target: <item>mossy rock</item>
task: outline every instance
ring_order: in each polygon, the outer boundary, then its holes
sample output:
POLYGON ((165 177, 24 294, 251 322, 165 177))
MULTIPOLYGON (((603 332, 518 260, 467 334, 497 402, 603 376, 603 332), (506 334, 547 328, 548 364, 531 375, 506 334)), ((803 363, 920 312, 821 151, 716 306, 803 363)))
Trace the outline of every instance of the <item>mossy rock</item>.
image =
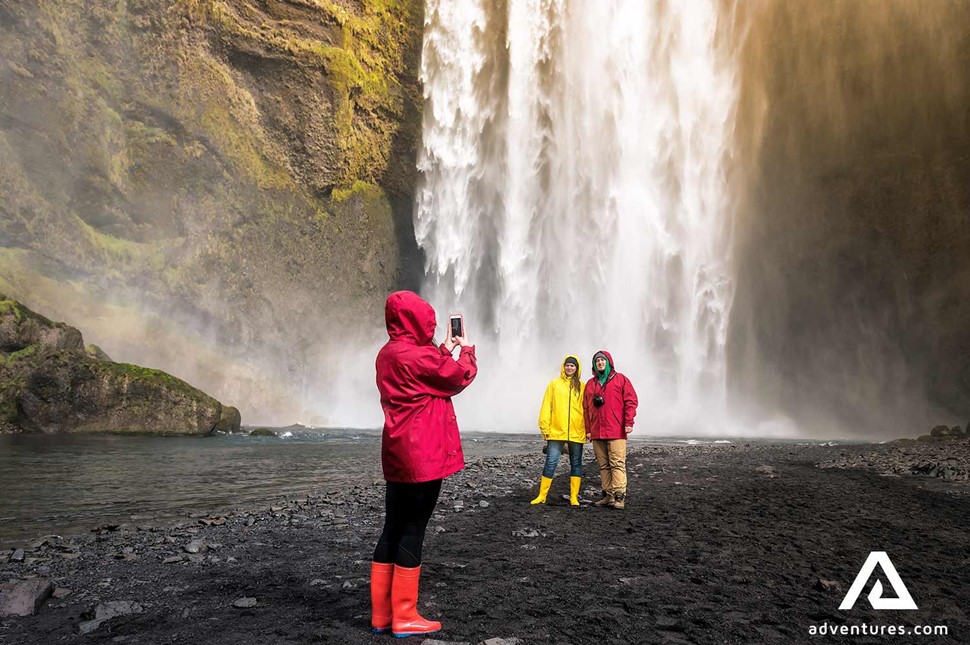
POLYGON ((83 337, 77 329, 63 323, 56 323, 35 312, 16 301, 0 294, 0 352, 8 354, 20 353, 34 345, 32 352, 67 350, 77 351, 83 349, 83 337))
POLYGON ((238 409, 222 404, 204 392, 165 372, 129 364, 112 362, 103 351, 93 345, 85 348, 80 331, 65 324, 53 322, 31 311, 16 301, 0 297, 0 431, 19 430, 44 433, 77 432, 148 433, 205 435, 216 431, 229 432, 238 431, 241 421, 238 409))
POLYGON ((277 433, 269 429, 265 428, 256 428, 249 433, 249 436, 260 437, 278 437, 277 433))
POLYGON ((85 349, 86 353, 93 358, 100 360, 107 361, 112 361, 112 359, 98 346, 94 344, 88 344, 85 349))

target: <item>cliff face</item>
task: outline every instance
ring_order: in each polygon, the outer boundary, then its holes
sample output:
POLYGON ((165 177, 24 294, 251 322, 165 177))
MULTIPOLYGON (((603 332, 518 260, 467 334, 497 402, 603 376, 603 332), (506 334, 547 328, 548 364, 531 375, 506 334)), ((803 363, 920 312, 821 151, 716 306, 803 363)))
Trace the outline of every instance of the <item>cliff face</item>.
POLYGON ((421 1, 334 0, 175 0, 0 2, 0 289, 55 317, 84 326, 89 336, 114 356, 165 369, 205 387, 224 400, 240 401, 248 420, 304 417, 302 384, 315 381, 321 361, 348 330, 379 321, 384 294, 407 278, 401 269, 417 257, 409 227, 421 96, 416 77, 423 17, 421 1))
POLYGON ((970 415, 970 158, 970 5, 963 2, 912 3, 898 0, 825 4, 770 2, 744 4, 750 29, 744 49, 741 124, 751 171, 751 191, 737 222, 737 288, 732 320, 733 382, 739 397, 825 424, 834 419, 851 421, 848 427, 888 436, 912 433, 926 427, 913 422, 960 422, 970 415))

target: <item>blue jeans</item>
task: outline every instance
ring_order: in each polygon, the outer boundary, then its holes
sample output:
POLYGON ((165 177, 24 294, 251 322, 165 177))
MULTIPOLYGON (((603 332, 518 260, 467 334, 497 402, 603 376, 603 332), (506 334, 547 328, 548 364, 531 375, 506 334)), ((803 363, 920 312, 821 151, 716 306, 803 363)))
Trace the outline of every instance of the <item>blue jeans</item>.
POLYGON ((584 444, 576 442, 569 442, 561 440, 547 440, 546 462, 543 471, 543 477, 552 478, 558 465, 565 444, 568 444, 568 448, 570 463, 570 476, 582 477, 582 460, 584 444))

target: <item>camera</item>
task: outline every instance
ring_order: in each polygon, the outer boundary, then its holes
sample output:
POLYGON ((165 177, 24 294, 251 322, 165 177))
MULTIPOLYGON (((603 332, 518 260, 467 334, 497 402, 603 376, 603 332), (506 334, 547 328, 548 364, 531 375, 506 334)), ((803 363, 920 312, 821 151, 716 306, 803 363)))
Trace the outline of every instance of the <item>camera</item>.
POLYGON ((600 395, 594 395, 593 399, 592 400, 594 406, 596 407, 600 407, 604 405, 605 403, 605 399, 600 395))

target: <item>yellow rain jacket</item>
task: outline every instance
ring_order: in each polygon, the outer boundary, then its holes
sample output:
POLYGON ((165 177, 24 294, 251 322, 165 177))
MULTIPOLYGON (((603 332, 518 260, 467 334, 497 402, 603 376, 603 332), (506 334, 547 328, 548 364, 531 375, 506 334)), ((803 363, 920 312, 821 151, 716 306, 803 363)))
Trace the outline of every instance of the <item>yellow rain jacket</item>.
MULTIPOLYGON (((538 422, 539 428, 545 440, 562 440, 585 443, 586 437, 583 409, 583 399, 585 384, 580 380, 580 391, 574 390, 566 376, 563 363, 561 367, 560 377, 553 380, 546 389, 543 399, 538 422)), ((577 367, 576 377, 581 377, 581 369, 577 367)), ((578 362, 578 357, 572 356, 578 362)))

